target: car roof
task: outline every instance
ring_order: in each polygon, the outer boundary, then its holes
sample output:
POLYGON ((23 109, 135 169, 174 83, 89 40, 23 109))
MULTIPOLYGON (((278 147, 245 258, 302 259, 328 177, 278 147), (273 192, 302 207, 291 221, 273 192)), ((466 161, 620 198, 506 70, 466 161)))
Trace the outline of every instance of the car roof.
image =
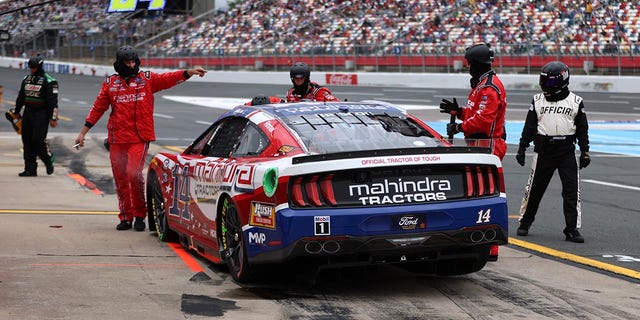
POLYGON ((308 102, 286 103, 268 104, 253 106, 239 105, 221 116, 221 118, 232 116, 242 116, 247 117, 257 111, 267 113, 274 117, 282 119, 289 116, 307 114, 351 112, 388 113, 398 113, 407 114, 405 109, 383 101, 369 100, 354 102, 341 101, 329 102, 308 102))

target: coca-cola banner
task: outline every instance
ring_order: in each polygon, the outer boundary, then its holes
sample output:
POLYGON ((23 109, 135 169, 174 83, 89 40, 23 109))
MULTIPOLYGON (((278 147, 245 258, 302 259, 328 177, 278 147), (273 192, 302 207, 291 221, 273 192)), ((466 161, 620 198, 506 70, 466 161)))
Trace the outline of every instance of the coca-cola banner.
POLYGON ((358 81, 357 74, 341 74, 327 73, 326 76, 326 84, 329 85, 357 85, 358 81))

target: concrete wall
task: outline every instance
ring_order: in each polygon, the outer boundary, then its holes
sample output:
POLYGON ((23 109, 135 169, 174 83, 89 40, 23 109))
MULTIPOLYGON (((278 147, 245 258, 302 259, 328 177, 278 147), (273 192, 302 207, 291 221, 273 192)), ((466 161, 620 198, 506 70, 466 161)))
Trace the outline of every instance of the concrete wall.
MULTIPOLYGON (((343 85, 428 88, 469 89, 469 74, 415 73, 368 73, 364 72, 348 73, 312 72, 312 80, 320 84, 334 86, 343 85)), ((634 76, 596 76, 574 75, 571 79, 571 89, 577 92, 610 92, 631 93, 640 91, 640 77, 634 76)), ((204 78, 194 77, 191 81, 237 83, 254 83, 259 84, 266 83, 273 84, 290 85, 288 72, 253 72, 231 71, 210 71, 204 78)), ((112 66, 73 63, 45 60, 45 70, 50 73, 74 74, 103 77, 115 73, 112 66)), ((506 89, 537 89, 538 75, 529 75, 501 74, 500 77, 503 81, 506 89)), ((26 69, 28 59, 5 57, 0 57, 0 67, 26 69)), ((170 69, 148 69, 158 72, 171 70, 170 69)), ((147 70, 143 64, 142 69, 147 70)))

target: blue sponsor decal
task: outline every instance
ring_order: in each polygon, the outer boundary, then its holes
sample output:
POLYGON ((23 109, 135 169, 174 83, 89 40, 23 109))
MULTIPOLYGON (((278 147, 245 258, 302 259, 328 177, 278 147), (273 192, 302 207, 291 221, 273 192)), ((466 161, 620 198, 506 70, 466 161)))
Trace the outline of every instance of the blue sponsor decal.
POLYGON ((69 74, 70 72, 70 66, 67 64, 59 64, 58 67, 58 71, 56 72, 64 74, 69 74))

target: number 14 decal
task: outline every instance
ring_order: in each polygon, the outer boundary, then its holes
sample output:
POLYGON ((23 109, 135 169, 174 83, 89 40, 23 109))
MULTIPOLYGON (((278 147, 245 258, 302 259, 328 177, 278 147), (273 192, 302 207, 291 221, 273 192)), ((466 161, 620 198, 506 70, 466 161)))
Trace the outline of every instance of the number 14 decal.
POLYGON ((491 209, 486 209, 488 210, 482 210, 478 211, 478 218, 476 222, 477 223, 485 223, 490 222, 491 214, 491 209))

